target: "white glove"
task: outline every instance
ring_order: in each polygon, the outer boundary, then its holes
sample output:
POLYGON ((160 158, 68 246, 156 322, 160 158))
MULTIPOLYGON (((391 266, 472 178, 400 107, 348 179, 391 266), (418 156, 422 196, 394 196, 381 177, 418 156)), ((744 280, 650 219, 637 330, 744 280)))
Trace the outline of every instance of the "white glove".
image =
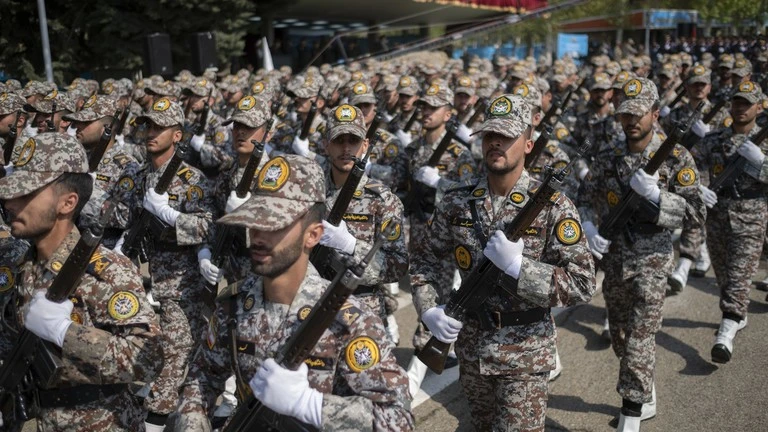
POLYGON ((456 341, 459 333, 463 326, 462 322, 448 316, 444 311, 445 305, 433 307, 423 313, 421 319, 427 327, 438 340, 444 343, 452 343, 456 341))
POLYGON ((205 142, 205 134, 200 134, 202 135, 194 135, 190 140, 190 144, 195 151, 200 152, 200 151, 202 147, 205 142))
POLYGON ((583 180, 589 173, 589 168, 583 168, 578 174, 579 180, 583 180))
POLYGON ((668 106, 665 106, 660 109, 660 115, 659 113, 660 118, 664 118, 670 114, 671 110, 668 106))
POLYGON ((749 161, 749 163, 758 168, 761 166, 765 158, 765 155, 760 148, 751 141, 747 140, 737 148, 737 153, 749 161))
POLYGON ((514 278, 519 278, 523 256, 524 244, 523 240, 519 239, 515 242, 508 240, 504 233, 500 230, 496 230, 491 237, 483 251, 483 253, 495 266, 514 278))
POLYGON ((412 139, 410 135, 402 130, 403 129, 398 129, 395 133, 395 135, 400 142, 404 146, 411 143, 412 139))
POLYGON ((274 359, 270 358, 265 360, 249 383, 254 396, 258 399, 267 407, 280 414, 295 418, 305 423, 319 428, 322 423, 322 410, 323 394, 309 386, 307 365, 303 362, 295 372, 280 366, 274 359))
POLYGON ((217 285, 222 275, 221 270, 211 262, 211 251, 207 248, 203 248, 197 254, 199 265, 200 273, 209 284, 213 285, 217 285))
POLYGON ((310 152, 309 147, 309 140, 303 140, 297 135, 294 139, 292 144, 292 148, 296 154, 301 156, 308 157, 310 152))
POLYGON ((699 188, 702 197, 702 201, 703 201, 707 208, 713 208, 717 204, 718 200, 717 195, 714 191, 703 185, 700 185, 699 188))
POLYGON ((371 162, 369 158, 367 161, 366 159, 366 164, 364 169, 364 173, 367 175, 370 175, 370 171, 373 164, 371 162))
POLYGON ((288 115, 287 117, 289 121, 294 122, 296 122, 298 118, 297 113, 296 111, 291 111, 288 115))
POLYGON ((167 192, 161 195, 156 193, 154 188, 149 188, 144 197, 143 204, 143 208, 156 216, 171 226, 176 226, 176 221, 180 214, 180 212, 170 207, 169 202, 169 196, 167 192))
POLYGON ((393 172, 393 168, 390 166, 379 164, 372 164, 371 167, 369 176, 373 178, 377 179, 390 186, 394 181, 393 172))
POLYGON ((25 127, 26 134, 31 137, 35 137, 38 133, 38 130, 36 126, 30 121, 28 121, 25 127))
POLYGON ((146 297, 148 302, 153 308, 158 309, 161 307, 161 303, 153 298, 152 292, 151 291, 147 293, 146 297))
POLYGON ((456 136, 466 142, 470 142, 471 140, 471 134, 473 133, 472 129, 468 128, 467 126, 463 124, 459 124, 457 131, 456 136))
POLYGON ((700 119, 699 119, 692 125, 691 130, 692 133, 701 138, 703 138, 710 131, 710 127, 706 124, 700 119))
POLYGON ((4 166, 5 176, 7 176, 11 175, 14 171, 14 166, 12 162, 11 164, 7 165, 4 166))
POLYGON ((231 191, 229 196, 226 202, 225 209, 225 213, 230 213, 239 207, 243 204, 249 199, 251 198, 251 194, 249 191, 244 198, 239 198, 235 191, 231 191))
POLYGON ((67 129, 66 133, 71 137, 76 137, 77 131, 77 129, 73 126, 69 126, 67 129))
POLYGON ((336 249, 350 255, 353 254, 357 240, 353 235, 349 233, 346 223, 342 220, 338 227, 333 225, 327 221, 323 220, 324 231, 320 240, 320 244, 336 249))
POLYGON ((608 252, 611 242, 611 241, 604 238, 599 234, 598 230, 591 221, 582 222, 582 226, 587 237, 588 244, 593 255, 598 259, 602 259, 603 255, 608 252))
POLYGON ((115 142, 120 146, 124 146, 125 142, 124 139, 124 135, 120 134, 115 136, 115 142))
POLYGON ((413 178, 417 181, 433 188, 436 188, 440 179, 439 170, 438 168, 430 166, 421 167, 415 174, 413 178))
POLYGON ((30 303, 24 319, 24 324, 27 329, 42 339, 46 340, 55 344, 62 348, 67 329, 73 323, 70 317, 74 306, 68 299, 61 303, 52 302, 45 297, 45 292, 39 290, 33 297, 30 303))
POLYGON ((125 256, 122 250, 122 247, 124 243, 127 231, 120 236, 112 250, 117 253, 121 255, 125 256))
POLYGON ((658 172, 655 172, 653 176, 646 174, 643 169, 638 169, 630 180, 630 186, 634 191, 648 200, 659 204, 660 196, 660 189, 657 184, 659 177, 658 172))

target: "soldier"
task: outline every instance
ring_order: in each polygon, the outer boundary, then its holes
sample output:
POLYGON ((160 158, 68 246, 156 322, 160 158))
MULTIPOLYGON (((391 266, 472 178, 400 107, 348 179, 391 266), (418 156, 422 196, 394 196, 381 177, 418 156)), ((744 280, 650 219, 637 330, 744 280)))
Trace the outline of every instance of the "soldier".
POLYGON ((768 166, 765 162, 765 154, 768 149, 768 144, 765 140, 757 145, 750 140, 762 130, 755 123, 755 118, 763 109, 761 102, 763 95, 758 84, 748 81, 739 84, 731 102, 732 125, 707 135, 699 148, 697 163, 701 170, 708 173, 710 182, 718 177, 724 169, 737 156, 746 159, 747 164, 732 186, 713 193, 708 187, 702 191, 705 201, 713 205, 706 222, 707 240, 718 286, 720 290, 720 306, 722 318, 711 354, 713 363, 727 363, 733 354, 733 341, 737 332, 746 326, 751 281, 757 270, 765 236, 768 213, 768 185, 768 166))
POLYGON ((530 234, 515 242, 509 241, 502 230, 529 201, 529 191, 540 186, 524 169, 524 155, 532 150, 530 106, 519 95, 502 95, 490 104, 489 117, 478 129, 483 133, 484 164, 487 174, 469 185, 449 191, 437 207, 427 233, 414 248, 411 282, 415 307, 421 319, 438 340, 447 343, 455 342, 461 368, 460 381, 469 401, 475 430, 512 430, 543 431, 545 426, 548 374, 555 366, 555 327, 549 308, 589 301, 595 289, 594 265, 585 240, 582 236, 578 213, 570 200, 561 194, 553 205, 537 215, 530 234), (465 278, 485 256, 509 277, 510 285, 497 287, 478 314, 490 313, 496 327, 486 328, 471 313, 463 323, 447 316, 442 309, 450 294, 450 285, 441 285, 441 262, 446 255, 456 257, 454 264, 465 278))
POLYGON ((65 133, 70 125, 70 121, 62 119, 65 115, 73 113, 76 111, 74 104, 66 94, 57 90, 53 90, 42 98, 24 106, 24 110, 30 113, 35 113, 34 124, 37 128, 37 133, 41 133, 51 131, 55 131, 65 133), (51 111, 55 108, 55 112, 51 111))
MULTIPOLYGON (((122 178, 135 179, 140 166, 136 160, 119 147, 114 145, 114 140, 110 139, 95 171, 91 173, 94 178, 93 193, 81 213, 77 224, 80 229, 93 228, 99 221, 101 210, 106 199, 113 195, 120 196, 129 184, 128 180, 124 180, 122 186, 117 181, 122 178)), ((64 116, 64 120, 70 120, 77 131, 76 136, 89 155, 95 151, 101 140, 105 130, 112 122, 117 109, 115 101, 107 96, 93 95, 85 103, 82 110, 75 113, 64 116)), ((102 244, 110 249, 114 247, 128 225, 131 209, 126 201, 118 200, 112 217, 105 228, 102 244)))
POLYGON ((411 116, 419 113, 413 113, 417 108, 416 104, 419 100, 419 83, 415 77, 409 75, 405 75, 399 79, 397 90, 398 94, 398 104, 400 108, 401 114, 400 120, 396 126, 396 135, 400 142, 406 145, 411 142, 419 136, 423 125, 418 117, 409 130, 405 131, 403 129, 411 116))
MULTIPOLYGON (((132 191, 126 199, 134 209, 134 221, 140 211, 147 211, 155 217, 144 242, 151 281, 151 298, 161 310, 160 319, 164 337, 164 366, 157 380, 153 382, 147 402, 149 412, 146 427, 151 432, 162 430, 169 414, 176 410, 179 387, 183 383, 185 367, 191 358, 195 344, 206 326, 202 315, 204 307, 202 280, 197 276, 199 267, 197 249, 207 238, 212 221, 213 199, 208 181, 200 171, 184 163, 178 169, 166 193, 158 194, 154 188, 173 156, 176 144, 181 140, 184 117, 181 105, 161 97, 138 121, 147 123, 148 133, 146 148, 148 160, 134 178, 124 176, 118 182, 125 192, 132 191)), ((122 251, 122 241, 118 241, 115 250, 122 251)))
POLYGON ((13 92, 8 93, 0 93, 0 146, 2 149, 2 165, 7 165, 11 163, 11 160, 5 160, 6 148, 12 148, 8 151, 12 156, 14 148, 20 133, 24 130, 27 116, 27 114, 23 109, 25 102, 22 97, 13 92), (12 143, 10 140, 11 129, 15 121, 16 137, 12 143))
MULTIPOLYGON (((100 246, 90 259, 90 263, 74 294, 62 303, 50 302, 44 295, 80 238, 80 231, 73 225, 90 194, 92 183, 84 150, 74 138, 58 133, 42 133, 24 143, 13 173, 0 180, 0 196, 9 212, 11 232, 14 237, 30 240, 32 247, 19 271, 16 290, 9 290, 14 283, 5 277, 1 296, 16 298, 10 303, 25 311, 18 323, 42 339, 59 347, 63 368, 52 389, 36 389, 35 401, 39 401, 38 430, 91 430, 140 431, 145 412, 128 389, 131 383, 152 381, 162 366, 159 323, 148 302, 138 273, 126 258, 100 246)), ((4 331, 3 338, 12 338, 10 333, 4 331)))
POLYGON ((279 132, 274 140, 279 150, 289 152, 290 147, 301 146, 307 146, 313 151, 319 154, 323 154, 322 143, 322 137, 325 132, 326 125, 321 113, 326 102, 319 93, 323 84, 322 77, 318 75, 298 77, 293 91, 295 95, 295 108, 297 115, 297 121, 286 125, 278 125, 279 132), (305 140, 301 139, 300 135, 313 105, 316 109, 316 113, 308 130, 309 134, 305 140))
POLYGON ((571 131, 576 142, 580 144, 589 139, 592 143, 590 154, 586 155, 587 159, 591 161, 593 154, 597 151, 601 144, 610 141, 613 137, 596 125, 605 126, 604 120, 609 117, 613 117, 613 113, 614 107, 611 102, 613 94, 612 82, 609 76, 604 73, 597 73, 590 79, 589 86, 589 100, 584 111, 577 113, 577 120, 574 127, 571 131))
POLYGON ((183 389, 177 431, 208 431, 207 412, 212 408, 217 394, 236 364, 240 395, 252 394, 267 407, 282 415, 289 416, 323 430, 413 430, 413 418, 408 408, 407 377, 397 364, 381 320, 353 295, 349 299, 331 326, 325 332, 307 360, 295 371, 284 368, 272 359, 330 285, 309 262, 309 252, 323 237, 322 221, 326 208, 326 196, 322 169, 313 162, 296 155, 284 155, 269 161, 252 197, 238 209, 219 220, 222 224, 246 227, 249 231, 252 272, 245 280, 229 287, 209 325, 206 345, 198 349, 183 389), (230 346, 229 317, 236 320, 232 335, 238 347, 230 346))
POLYGON ((623 400, 618 431, 640 431, 640 421, 654 416, 656 412, 655 388, 653 378, 655 359, 655 335, 661 325, 666 279, 672 269, 674 259, 671 231, 682 226, 684 216, 690 217, 699 223, 705 218, 705 209, 699 194, 699 180, 693 158, 684 147, 677 145, 658 171, 651 175, 645 173, 642 169, 661 145, 661 138, 652 130, 659 114, 659 98, 655 85, 647 78, 636 78, 627 82, 622 90, 626 98, 616 110, 627 140, 616 140, 598 153, 588 175, 581 184, 578 201, 586 235, 593 253, 600 261, 600 267, 606 272, 603 286, 613 348, 621 363, 617 389, 623 400), (631 224, 626 225, 617 238, 605 239, 597 232, 602 218, 618 203, 624 191, 631 189, 644 199, 631 224))
POLYGON ((190 158, 198 164, 198 168, 202 169, 211 177, 215 177, 221 171, 227 170, 233 163, 232 137, 229 130, 221 123, 225 120, 212 111, 215 103, 214 83, 206 79, 202 78, 190 82, 183 88, 182 93, 187 98, 186 103, 189 111, 185 113, 184 140, 191 136, 190 145, 196 153, 190 158), (205 120, 200 118, 203 114, 205 105, 209 106, 205 120), (197 135, 197 129, 200 124, 203 124, 202 134, 197 135))

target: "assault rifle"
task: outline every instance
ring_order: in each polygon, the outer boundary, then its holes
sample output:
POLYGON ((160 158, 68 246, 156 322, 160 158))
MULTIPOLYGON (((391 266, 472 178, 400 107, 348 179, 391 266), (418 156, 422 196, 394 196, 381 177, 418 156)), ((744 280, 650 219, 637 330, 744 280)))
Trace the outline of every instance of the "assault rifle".
POLYGON ((213 87, 209 91, 209 93, 204 102, 204 106, 194 132, 195 135, 201 135, 205 133, 207 118, 209 114, 210 108, 209 101, 212 95, 213 87))
POLYGON ((686 92, 685 84, 685 80, 681 83, 675 88, 676 96, 667 106, 670 110, 674 108, 682 99, 685 96, 686 92))
POLYGON ((52 107, 51 116, 50 118, 46 120, 46 132, 55 132, 55 126, 54 121, 55 115, 57 111, 57 105, 55 101, 52 101, 52 107))
MULTIPOLYGON (((310 132, 311 127, 315 117, 317 113, 316 99, 312 103, 312 104, 305 121, 302 125, 302 129, 299 138, 302 140, 306 140, 310 132)), ((322 87, 318 92, 318 98, 322 96, 322 87)))
POLYGON ((14 146, 18 135, 17 126, 20 117, 22 113, 22 110, 17 110, 15 120, 9 127, 9 131, 8 138, 6 145, 4 149, 4 160, 5 164, 11 163, 11 160, 14 146))
MULTIPOLYGON (((357 265, 345 268, 336 275, 322 297, 275 357, 276 362, 287 369, 296 370, 307 358, 328 327, 332 324, 341 308, 360 283, 365 270, 385 240, 385 234, 379 233, 371 249, 362 261, 357 265)), ((252 395, 239 405, 228 425, 224 428, 224 432, 239 432, 276 429, 282 431, 316 431, 315 427, 304 424, 293 418, 280 415, 266 407, 252 395)), ((245 383, 238 368, 235 372, 239 382, 245 383)), ((393 222, 390 226, 394 229, 398 225, 393 222)))
MULTIPOLYGON (((603 220, 599 228, 599 234, 606 239, 612 239, 616 237, 621 230, 625 229, 628 222, 632 219, 643 204, 644 198, 638 194, 632 189, 624 193, 619 203, 615 206, 603 220)), ((701 102, 696 108, 687 121, 677 126, 661 145, 647 164, 642 168, 645 173, 652 176, 661 166, 666 160, 672 152, 676 144, 678 144, 689 130, 691 126, 700 116, 703 105, 701 102)))
MULTIPOLYGON (((497 286, 506 284, 510 277, 502 270, 495 266, 492 261, 484 256, 479 264, 465 277, 459 289, 451 293, 450 298, 445 307, 445 314, 460 321, 464 320, 467 313, 476 311, 481 319, 491 322, 491 317, 481 309, 487 299, 498 290, 497 286)), ((526 231, 536 219, 542 210, 557 199, 559 188, 575 159, 574 157, 568 165, 555 172, 550 166, 545 167, 546 173, 541 185, 531 197, 528 202, 515 217, 509 226, 508 237, 513 242, 519 240, 526 231)), ((419 351, 418 358, 434 372, 438 374, 442 373, 450 348, 450 344, 439 341, 436 337, 432 336, 423 349, 419 351)), ((578 151, 583 155, 591 144, 588 139, 578 151)))
POLYGON ((574 92, 574 90, 570 89, 562 100, 562 103, 552 103, 542 119, 535 129, 537 131, 541 133, 535 142, 531 151, 525 158, 525 167, 528 168, 535 165, 541 153, 550 139, 553 129, 551 122, 551 118, 555 116, 558 110, 562 107, 563 111, 567 107, 574 92))
MULTIPOLYGON (((369 158, 372 149, 381 135, 375 134, 373 142, 369 143, 368 150, 362 159, 354 158, 354 165, 339 193, 326 219, 327 222, 337 227, 341 222, 365 172, 365 166, 369 158)), ((333 249, 323 245, 318 244, 313 249, 310 255, 310 261, 324 279, 332 280, 339 270, 336 265, 338 260, 333 259, 335 253, 333 249)))
POLYGON ((702 120, 704 124, 709 124, 715 117, 719 112, 732 98, 732 94, 723 98, 716 103, 708 113, 703 116, 702 120))
MULTIPOLYGON (((713 191, 718 194, 722 191, 733 187, 737 179, 744 171, 748 163, 748 160, 737 153, 735 153, 728 164, 723 170, 715 179, 711 181, 709 188, 713 191)), ((768 136, 768 127, 762 129, 754 138, 752 142, 759 146, 768 136)))
POLYGON ((92 149, 89 159, 89 172, 92 173, 96 172, 98 166, 106 151, 109 144, 112 141, 113 131, 117 131, 116 126, 119 121, 120 113, 119 110, 114 113, 112 122, 104 128, 104 130, 96 147, 92 149))
MULTIPOLYGON (((16 342, 0 369, 0 408, 10 407, 10 411, 3 412, 3 419, 11 431, 20 431, 25 422, 36 416, 35 408, 25 396, 36 388, 49 388, 58 380, 59 370, 62 366, 60 348, 53 344, 43 340, 24 327, 19 333, 16 342)), ((116 202, 110 198, 106 203, 98 224, 90 229, 83 230, 81 237, 62 266, 46 293, 46 298, 52 302, 61 303, 68 301, 78 288, 80 281, 100 243, 106 223, 110 220, 116 202)))

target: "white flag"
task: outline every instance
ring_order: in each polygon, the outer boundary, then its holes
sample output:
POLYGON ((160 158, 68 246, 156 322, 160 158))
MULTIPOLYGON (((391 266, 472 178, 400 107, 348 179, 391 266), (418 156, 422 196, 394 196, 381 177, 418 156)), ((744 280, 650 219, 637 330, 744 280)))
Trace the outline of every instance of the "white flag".
POLYGON ((274 70, 274 66, 271 54, 266 37, 262 37, 263 62, 263 66, 266 71, 270 71, 274 70))

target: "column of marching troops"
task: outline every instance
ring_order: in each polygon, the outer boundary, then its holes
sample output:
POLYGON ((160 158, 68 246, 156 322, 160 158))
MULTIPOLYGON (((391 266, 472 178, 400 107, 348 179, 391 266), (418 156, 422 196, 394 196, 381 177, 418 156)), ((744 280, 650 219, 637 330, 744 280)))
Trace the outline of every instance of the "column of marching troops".
POLYGON ((177 431, 220 429, 253 396, 274 414, 269 427, 296 430, 413 430, 410 403, 428 367, 414 356, 407 372, 397 365, 392 350, 400 342, 394 315, 398 282, 408 276, 420 324, 412 340, 418 354, 431 338, 454 346, 462 383, 476 430, 544 430, 549 379, 561 372, 551 308, 588 302, 596 289, 595 268, 605 270, 606 333, 620 362, 617 390, 622 400, 618 430, 635 431, 657 412, 654 379, 655 345, 664 299, 685 288, 689 273, 701 277, 712 264, 719 288, 722 319, 711 351, 712 361, 726 364, 736 352, 733 339, 747 323, 748 294, 765 244, 768 197, 763 82, 768 56, 703 56, 699 64, 686 53, 665 55, 658 63, 643 55, 614 60, 598 55, 579 66, 570 59, 447 60, 432 56, 315 67, 294 75, 289 68, 196 76, 184 70, 171 81, 154 75, 139 81, 76 79, 65 89, 39 81, 0 83, 0 137, 4 158, 0 192, 4 221, 0 227, 1 377, 3 422, 13 430, 35 416, 40 430, 162 431, 171 414, 177 431), (328 269, 310 264, 310 251, 317 245, 334 251, 335 260, 347 266, 367 264, 356 288, 300 364, 286 366, 282 349, 329 288, 328 269), (104 233, 74 289, 57 300, 48 289, 64 280, 70 253, 94 233, 104 233), (11 355, 29 333, 45 342, 34 347, 33 356, 45 350, 59 359, 54 375, 43 377, 35 362, 22 368, 11 355), (496 271, 471 309, 457 313, 455 291, 489 264, 496 271), (366 165, 339 223, 329 223, 324 217, 361 163, 366 165), (610 231, 606 217, 629 197, 634 198, 630 220, 610 231), (540 191, 551 192, 523 226, 516 217, 542 200, 540 191), (669 154, 651 169, 647 165, 665 145, 669 154), (675 262, 673 231, 679 230, 679 260, 675 262))

